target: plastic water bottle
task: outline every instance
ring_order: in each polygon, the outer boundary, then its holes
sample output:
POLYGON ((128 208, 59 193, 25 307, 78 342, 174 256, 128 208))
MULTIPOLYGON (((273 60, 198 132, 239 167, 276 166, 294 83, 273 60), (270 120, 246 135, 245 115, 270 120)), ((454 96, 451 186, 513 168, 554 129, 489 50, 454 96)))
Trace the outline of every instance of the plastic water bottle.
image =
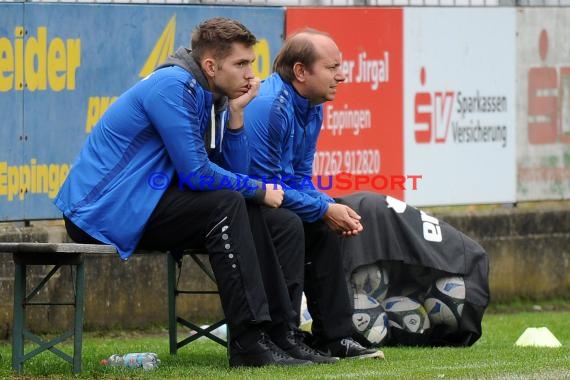
POLYGON ((102 365, 116 366, 120 366, 130 368, 142 368, 145 370, 151 370, 157 368, 160 361, 156 353, 150 353, 146 352, 144 353, 129 353, 124 355, 120 355, 116 354, 112 355, 108 358, 101 360, 102 365))

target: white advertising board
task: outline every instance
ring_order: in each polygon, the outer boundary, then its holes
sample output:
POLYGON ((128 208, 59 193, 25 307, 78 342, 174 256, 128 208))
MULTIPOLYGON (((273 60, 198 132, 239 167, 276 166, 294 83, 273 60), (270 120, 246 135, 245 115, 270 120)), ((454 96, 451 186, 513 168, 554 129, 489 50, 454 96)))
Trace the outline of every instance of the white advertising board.
POLYGON ((517 200, 522 201, 529 200, 566 199, 570 198, 570 45, 568 41, 570 34, 570 9, 562 7, 553 8, 524 8, 519 11, 517 19, 518 41, 518 54, 519 58, 517 71, 519 102, 517 109, 518 130, 517 147, 517 200))
POLYGON ((515 9, 511 8, 406 8, 404 14, 404 163, 406 175, 422 175, 415 189, 406 189, 405 202, 418 206, 514 202, 516 198, 516 129, 515 125, 516 109, 515 84, 516 62, 515 9))

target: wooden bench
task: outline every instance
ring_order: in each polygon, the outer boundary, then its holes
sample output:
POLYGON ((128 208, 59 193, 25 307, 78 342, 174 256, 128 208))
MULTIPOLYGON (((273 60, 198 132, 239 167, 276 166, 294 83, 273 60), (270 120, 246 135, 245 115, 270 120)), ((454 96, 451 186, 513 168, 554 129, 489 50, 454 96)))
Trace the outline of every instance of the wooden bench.
MULTIPOLYGON (((83 322, 84 318, 85 280, 84 254, 113 254, 118 256, 116 249, 109 245, 80 244, 70 243, 33 243, 15 242, 13 243, 0 243, 0 253, 12 253, 14 264, 13 336, 12 337, 12 367, 17 373, 21 373, 26 361, 45 351, 49 351, 71 364, 73 373, 77 374, 81 372, 83 322), (51 306, 73 306, 74 310, 72 327, 47 342, 26 328, 26 308, 36 305, 51 306), (35 302, 34 298, 62 266, 72 266, 74 300, 35 302), (27 288, 27 272, 28 266, 53 266, 29 292, 27 288), (68 355, 55 346, 73 336, 73 356, 68 355), (26 338, 39 346, 27 353, 23 352, 26 338)), ((188 290, 178 289, 178 280, 183 259, 188 256, 215 284, 215 278, 210 268, 202 259, 207 253, 201 250, 165 251, 167 259, 168 316, 169 342, 170 354, 176 354, 178 349, 203 336, 227 347, 227 341, 213 335, 212 331, 226 323, 224 318, 204 329, 182 317, 177 315, 176 300, 180 294, 219 294, 218 291, 192 289, 188 290), (177 332, 178 323, 192 330, 186 339, 178 341, 177 332)))

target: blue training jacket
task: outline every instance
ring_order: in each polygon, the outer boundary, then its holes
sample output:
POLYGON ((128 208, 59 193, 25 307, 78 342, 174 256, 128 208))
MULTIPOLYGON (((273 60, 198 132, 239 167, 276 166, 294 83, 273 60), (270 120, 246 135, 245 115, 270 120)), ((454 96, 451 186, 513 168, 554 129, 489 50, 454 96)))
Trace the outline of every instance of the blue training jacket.
POLYGON ((249 103, 245 110, 245 128, 251 150, 250 175, 263 180, 274 180, 285 186, 285 197, 282 207, 288 208, 298 214, 303 221, 312 222, 321 219, 328 209, 328 203, 334 203, 333 199, 315 188, 311 181, 314 156, 323 118, 323 105, 311 106, 307 99, 299 95, 291 84, 283 81, 276 72, 262 82, 258 96, 249 103))
POLYGON ((207 90, 205 78, 187 49, 180 48, 171 61, 139 82, 119 97, 107 110, 88 137, 54 202, 66 217, 91 236, 105 243, 115 245, 122 259, 127 259, 137 247, 148 219, 174 176, 179 176, 189 189, 205 191, 220 189, 238 190, 247 198, 259 198, 260 191, 256 183, 246 176, 249 164, 247 137, 242 129, 235 131, 225 130, 224 121, 228 121, 227 100, 217 112, 212 111, 214 103, 213 94, 207 90))

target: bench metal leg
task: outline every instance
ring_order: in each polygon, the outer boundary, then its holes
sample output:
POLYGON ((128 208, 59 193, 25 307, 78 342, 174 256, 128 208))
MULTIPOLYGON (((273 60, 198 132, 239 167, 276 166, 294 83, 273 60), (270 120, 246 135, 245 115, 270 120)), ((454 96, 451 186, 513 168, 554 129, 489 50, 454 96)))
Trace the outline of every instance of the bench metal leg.
POLYGON ((212 331, 226 323, 225 318, 204 329, 197 325, 177 315, 176 304, 177 297, 184 294, 193 295, 204 295, 209 294, 214 295, 218 295, 219 291, 199 290, 182 290, 178 288, 177 279, 177 268, 184 256, 189 257, 201 270, 205 274, 215 283, 215 278, 212 272, 197 255, 205 253, 197 253, 190 251, 182 252, 168 252, 167 256, 168 294, 168 317, 170 354, 176 354, 178 349, 201 337, 206 337, 227 348, 228 340, 224 340, 212 334, 212 331), (177 330, 178 324, 189 328, 194 333, 184 339, 178 342, 177 330))
POLYGON ((84 279, 85 275, 84 270, 84 263, 82 259, 81 262, 76 265, 75 284, 75 299, 74 322, 74 340, 73 363, 73 373, 78 375, 81 371, 82 361, 81 363, 82 355, 82 339, 84 315, 84 287, 85 289, 84 279))
POLYGON ((21 373, 23 371, 24 353, 24 339, 23 332, 25 317, 25 312, 24 301, 26 290, 26 265, 20 264, 15 264, 14 289, 13 318, 12 349, 12 367, 17 373, 21 373))
POLYGON ((82 340, 84 309, 84 263, 82 254, 60 256, 43 253, 38 255, 14 255, 15 274, 14 279, 13 329, 12 352, 12 366, 15 372, 22 373, 25 361, 45 351, 49 351, 71 364, 73 373, 78 375, 81 371, 82 340), (26 328, 26 307, 35 305, 57 305, 74 307, 73 324, 72 328, 52 340, 46 341, 34 334, 26 328), (32 300, 63 265, 75 267, 75 273, 73 277, 74 287, 74 295, 73 302, 33 302, 32 300), (53 265, 53 267, 31 291, 27 294, 26 280, 28 267, 34 265, 53 265), (73 357, 55 347, 55 346, 73 336, 73 357), (39 346, 27 353, 24 352, 24 342, 26 338, 39 346))
POLYGON ((168 251, 167 258, 167 273, 168 311, 169 344, 170 352, 173 355, 177 353, 177 333, 176 310, 176 266, 177 262, 172 253, 168 251))

